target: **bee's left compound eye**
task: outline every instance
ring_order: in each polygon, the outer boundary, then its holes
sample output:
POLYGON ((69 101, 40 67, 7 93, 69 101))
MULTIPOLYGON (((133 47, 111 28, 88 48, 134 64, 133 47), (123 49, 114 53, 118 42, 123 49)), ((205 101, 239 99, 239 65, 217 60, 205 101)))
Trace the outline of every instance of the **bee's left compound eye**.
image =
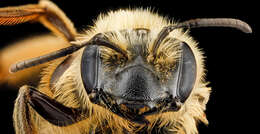
POLYGON ((194 86, 196 80, 197 72, 197 66, 195 57, 190 47, 184 42, 183 41, 180 45, 182 52, 180 59, 177 65, 177 67, 174 73, 173 79, 174 80, 170 82, 172 83, 171 89, 170 91, 173 96, 179 99, 183 104, 189 96, 194 86))
POLYGON ((89 45, 91 46, 86 46, 83 53, 81 63, 81 75, 84 86, 88 94, 91 93, 91 90, 95 89, 99 86, 98 85, 99 69, 101 65, 100 59, 99 48, 98 46, 94 45, 89 45))

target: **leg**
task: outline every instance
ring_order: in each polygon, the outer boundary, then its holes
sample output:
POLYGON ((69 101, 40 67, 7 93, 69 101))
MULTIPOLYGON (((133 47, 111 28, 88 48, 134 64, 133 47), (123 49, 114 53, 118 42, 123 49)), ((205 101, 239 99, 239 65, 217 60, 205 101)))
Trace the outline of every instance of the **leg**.
POLYGON ((15 103, 14 114, 13 112, 14 125, 16 132, 16 134, 37 134, 36 130, 35 125, 31 117, 32 110, 34 110, 41 116, 50 123, 57 126, 67 126, 75 123, 84 119, 86 119, 86 117, 82 117, 79 109, 70 108, 65 106, 51 98, 47 96, 33 88, 28 86, 24 86, 20 88, 18 97, 17 98, 15 103))
POLYGON ((33 126, 32 119, 30 117, 30 110, 28 106, 28 97, 27 99, 28 93, 28 86, 24 86, 19 89, 19 93, 17 98, 15 102, 14 110, 13 115, 14 126, 16 133, 17 134, 36 134, 33 131, 33 126))

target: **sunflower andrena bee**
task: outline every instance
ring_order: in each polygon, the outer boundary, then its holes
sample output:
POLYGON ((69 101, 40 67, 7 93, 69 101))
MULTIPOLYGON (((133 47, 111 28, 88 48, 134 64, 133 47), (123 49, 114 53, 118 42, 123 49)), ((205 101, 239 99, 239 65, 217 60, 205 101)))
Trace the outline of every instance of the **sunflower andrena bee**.
MULTIPOLYGON (((246 33, 252 33, 250 26, 241 20, 224 18, 208 19, 196 19, 178 23, 174 22, 147 9, 132 9, 112 11, 106 14, 101 14, 95 22, 94 26, 79 34, 67 16, 53 3, 47 0, 40 0, 38 4, 32 4, 23 6, 0 8, 0 25, 13 25, 28 22, 40 22, 59 37, 64 38, 64 42, 50 36, 41 36, 26 40, 28 44, 43 42, 55 45, 55 41, 62 46, 68 46, 45 55, 19 62, 11 66, 10 72, 15 72, 45 63, 47 67, 43 69, 40 83, 37 88, 25 85, 21 87, 14 108, 13 117, 16 134, 44 134, 48 133, 63 134, 109 133, 169 133, 191 134, 198 133, 196 125, 199 121, 208 124, 204 111, 209 98, 211 89, 205 80, 204 57, 196 42, 189 35, 187 29, 201 27, 230 27, 238 29, 246 33)), ((22 74, 22 77, 31 77, 30 74, 22 74)), ((9 53, 7 48, 2 54, 9 53)), ((6 60, 2 59, 1 64, 6 60)), ((1 77, 6 76, 1 73, 1 77)))

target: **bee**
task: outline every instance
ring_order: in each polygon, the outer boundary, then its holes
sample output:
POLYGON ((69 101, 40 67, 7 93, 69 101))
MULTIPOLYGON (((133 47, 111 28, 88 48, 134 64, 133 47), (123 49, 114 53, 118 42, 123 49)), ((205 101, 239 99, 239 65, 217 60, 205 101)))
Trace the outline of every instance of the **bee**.
MULTIPOLYGON (((24 70, 32 70, 26 73, 20 74, 20 78, 32 77, 33 70, 37 70, 39 66, 45 65, 41 72, 41 80, 37 87, 25 85, 20 88, 14 107, 13 117, 16 134, 41 134, 52 133, 59 134, 112 133, 137 133, 190 134, 199 133, 196 126, 197 122, 208 123, 205 113, 206 105, 209 99, 211 89, 205 79, 205 72, 203 52, 198 48, 198 44, 189 34, 189 29, 204 27, 231 27, 250 34, 252 30, 248 24, 240 20, 228 18, 203 18, 190 20, 178 23, 151 11, 147 9, 130 9, 111 11, 106 14, 101 14, 95 22, 93 27, 88 28, 81 33, 77 32, 69 18, 53 3, 48 0, 40 0, 38 4, 0 8, 0 25, 14 25, 29 22, 40 22, 62 40, 49 36, 38 36, 14 45, 46 44, 45 48, 57 44, 61 49, 42 55, 36 51, 38 57, 20 61, 12 65, 9 71, 13 73, 24 70)), ((2 71, 7 67, 2 67, 0 75, 3 80, 7 75, 2 71)), ((1 55, 8 54, 10 49, 6 49, 1 55)), ((7 60, 2 58, 2 63, 7 60)), ((51 47, 49 51, 55 49, 51 47)), ((21 51, 16 48, 16 52, 21 51)))

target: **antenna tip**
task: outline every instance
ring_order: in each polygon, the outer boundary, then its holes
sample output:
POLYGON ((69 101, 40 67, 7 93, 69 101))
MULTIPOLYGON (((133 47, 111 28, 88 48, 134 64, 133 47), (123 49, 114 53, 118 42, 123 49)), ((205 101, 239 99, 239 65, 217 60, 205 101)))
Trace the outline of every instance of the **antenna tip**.
POLYGON ((14 65, 11 65, 9 69, 9 73, 12 73, 10 74, 17 72, 18 70, 16 64, 12 64, 14 65))

